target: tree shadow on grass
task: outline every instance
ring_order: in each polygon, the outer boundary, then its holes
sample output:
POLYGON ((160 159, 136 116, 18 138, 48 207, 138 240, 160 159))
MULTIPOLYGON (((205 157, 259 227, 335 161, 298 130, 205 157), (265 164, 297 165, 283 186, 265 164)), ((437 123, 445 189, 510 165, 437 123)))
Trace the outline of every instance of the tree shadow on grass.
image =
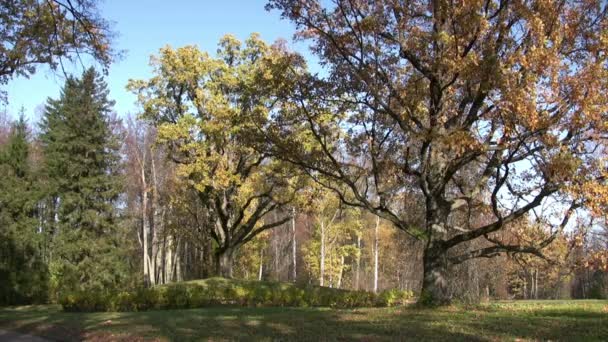
POLYGON ((192 340, 286 340, 309 341, 344 340, 388 341, 401 340, 436 340, 465 341, 485 340, 470 334, 445 331, 439 332, 433 327, 427 324, 401 324, 400 315, 376 317, 374 310, 361 311, 320 309, 276 308, 244 308, 222 309, 213 308, 177 311, 169 315, 161 311, 153 311, 136 314, 128 314, 115 323, 122 326, 120 330, 127 329, 135 320, 138 326, 150 326, 154 327, 149 336, 162 336, 173 341, 192 340), (156 323, 163 319, 162 325, 156 323))
POLYGON ((601 312, 568 310, 528 310, 524 313, 503 310, 429 309, 399 308, 395 309, 369 309, 339 310, 316 308, 214 308, 183 310, 151 311, 134 313, 63 313, 56 307, 37 307, 0 309, 0 327, 11 329, 7 324, 13 323, 13 329, 59 340, 73 341, 78 340, 156 340, 181 341, 204 340, 271 340, 326 341, 342 340, 387 341, 403 340, 420 341, 477 341, 525 339, 532 340, 602 340, 608 337, 608 326, 607 315, 601 312))
POLYGON ((62 341, 82 341, 84 338, 84 332, 79 321, 67 319, 60 310, 59 306, 40 305, 38 306, 27 306, 0 308, 0 328, 33 335, 41 336, 51 340, 62 341))

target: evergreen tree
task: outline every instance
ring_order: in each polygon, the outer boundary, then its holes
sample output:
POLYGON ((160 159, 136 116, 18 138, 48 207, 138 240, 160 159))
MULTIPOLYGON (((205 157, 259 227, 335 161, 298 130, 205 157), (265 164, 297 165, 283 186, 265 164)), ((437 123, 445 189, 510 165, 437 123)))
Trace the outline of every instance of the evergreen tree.
POLYGON ((26 123, 22 112, 20 119, 13 124, 7 144, 0 151, 0 174, 4 175, 0 179, 0 206, 0 280, 0 303, 7 304, 19 304, 45 301, 47 295, 48 271, 43 259, 41 248, 42 237, 38 228, 36 210, 37 194, 36 185, 29 161, 29 144, 26 123))
POLYGON ((118 170, 120 160, 118 138, 113 134, 110 117, 113 101, 109 100, 107 87, 100 75, 93 69, 88 69, 80 79, 68 77, 58 100, 49 99, 45 111, 41 125, 41 138, 45 160, 45 170, 48 181, 49 226, 53 236, 51 263, 52 284, 59 292, 111 288, 120 283, 125 275, 125 264, 121 255, 123 248, 117 248, 121 237, 117 201, 119 197, 121 180, 118 170))

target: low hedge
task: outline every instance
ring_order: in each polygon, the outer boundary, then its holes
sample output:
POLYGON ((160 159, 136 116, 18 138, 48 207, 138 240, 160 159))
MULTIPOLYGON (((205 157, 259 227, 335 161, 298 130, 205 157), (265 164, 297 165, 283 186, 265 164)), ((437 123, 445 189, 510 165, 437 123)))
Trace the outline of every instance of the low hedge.
POLYGON ((315 286, 300 287, 289 283, 246 281, 229 280, 221 278, 214 278, 200 281, 185 282, 118 292, 83 292, 71 293, 59 299, 64 311, 75 312, 108 311, 142 311, 154 309, 175 309, 196 308, 221 305, 250 306, 328 307, 345 308, 381 306, 393 306, 403 304, 414 296, 411 291, 387 290, 378 294, 362 291, 351 291, 315 286))

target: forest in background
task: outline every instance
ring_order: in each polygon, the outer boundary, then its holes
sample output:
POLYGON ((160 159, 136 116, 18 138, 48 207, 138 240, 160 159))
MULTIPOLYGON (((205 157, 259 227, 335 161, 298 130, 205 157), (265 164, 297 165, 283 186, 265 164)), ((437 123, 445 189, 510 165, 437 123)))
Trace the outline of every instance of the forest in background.
MULTIPOLYGON (((4 111, 0 121, 0 165, 2 172, 2 238, 2 297, 4 304, 39 303, 58 300, 59 294, 77 290, 100 291, 110 288, 127 288, 144 284, 148 286, 204 278, 221 274, 216 264, 218 244, 204 219, 205 211, 195 190, 189 190, 179 175, 179 164, 171 159, 165 146, 157 144, 157 129, 143 119, 128 117, 122 119, 113 112, 101 76, 92 69, 66 83, 60 99, 50 99, 40 122, 26 122, 23 112, 14 119, 4 111), (83 117, 82 102, 92 101, 96 110, 83 117), (84 91, 88 86, 94 89, 77 100, 73 92, 84 91), (77 104, 71 112, 68 107, 73 99, 77 104), (95 213, 79 211, 82 206, 95 213)), ((282 223, 260 233, 234 251, 231 276, 239 279, 284 281, 346 289, 372 291, 396 288, 419 293, 422 281, 422 243, 364 210, 343 205, 333 193, 308 181, 298 189, 298 198, 281 209, 270 210, 263 221, 282 223)), ((450 289, 454 297, 467 302, 488 299, 532 299, 605 298, 608 294, 608 274, 590 262, 596 253, 603 250, 608 231, 604 226, 581 220, 572 231, 562 233, 542 257, 520 254, 473 260, 455 267, 450 280, 450 289)), ((503 233, 503 238, 533 241, 547 232, 527 218, 510 225, 503 233)), ((423 209, 413 207, 409 215, 423 216, 423 209)))

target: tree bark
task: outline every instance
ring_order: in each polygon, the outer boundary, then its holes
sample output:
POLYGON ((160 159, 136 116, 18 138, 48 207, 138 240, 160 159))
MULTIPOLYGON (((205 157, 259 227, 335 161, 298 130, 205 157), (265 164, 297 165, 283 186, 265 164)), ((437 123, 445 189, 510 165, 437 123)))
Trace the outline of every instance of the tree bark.
POLYGON ((356 260, 356 264, 355 285, 355 290, 359 290, 360 278, 360 272, 361 252, 361 237, 359 233, 357 236, 357 250, 358 252, 356 260))
POLYGON ((320 257, 320 286, 324 286, 325 256, 325 226, 323 222, 321 222, 321 236, 320 257))
POLYGON ((345 259, 344 256, 341 256, 340 269, 339 275, 336 288, 340 289, 342 285, 343 274, 344 270, 344 263, 345 259))
POLYGON ((378 292, 378 266, 379 252, 378 247, 379 245, 378 232, 380 220, 380 216, 376 216, 376 222, 374 232, 374 275, 373 292, 376 293, 378 292))
POLYGON ((260 252, 260 260, 258 276, 258 281, 260 281, 262 280, 263 272, 263 249, 261 249, 260 252))
POLYGON ((233 248, 227 248, 220 250, 216 253, 216 275, 221 277, 228 278, 233 278, 233 248))
POLYGON ((170 234, 167 238, 167 242, 165 246, 166 249, 164 265, 165 269, 164 282, 168 283, 172 281, 172 277, 173 265, 172 263, 173 259, 173 239, 171 235, 170 234))
POLYGON ((158 278, 157 273, 159 272, 158 267, 158 247, 159 233, 162 229, 162 225, 164 220, 164 215, 159 215, 159 190, 161 187, 158 182, 156 166, 153 153, 152 152, 150 160, 152 175, 152 215, 152 224, 149 225, 152 236, 151 244, 152 254, 150 265, 151 269, 150 272, 150 276, 153 280, 153 284, 158 284, 158 278))
POLYGON ((446 224, 449 214, 449 204, 444 201, 439 197, 427 196, 426 201, 426 224, 427 240, 425 248, 423 252, 423 278, 421 294, 419 300, 420 304, 433 306, 438 305, 447 305, 451 301, 448 284, 448 270, 449 262, 447 256, 449 247, 443 242, 447 233, 446 224))
POLYGON ((450 298, 447 280, 448 264, 444 250, 434 247, 425 249, 423 257, 423 281, 420 302, 425 305, 445 305, 450 303, 450 298))
MULTIPOLYGON (((142 162, 141 168, 142 196, 142 205, 141 212, 142 210, 143 240, 143 262, 144 280, 144 284, 146 287, 154 285, 154 278, 151 273, 151 265, 149 253, 148 239, 150 228, 148 213, 148 191, 144 165, 142 162)), ((144 156, 145 159, 145 153, 144 156)))
POLYGON ((296 283, 297 273, 297 250, 296 231, 295 226, 296 222, 296 212, 295 208, 293 208, 292 215, 292 268, 293 266, 292 273, 292 281, 296 283))

